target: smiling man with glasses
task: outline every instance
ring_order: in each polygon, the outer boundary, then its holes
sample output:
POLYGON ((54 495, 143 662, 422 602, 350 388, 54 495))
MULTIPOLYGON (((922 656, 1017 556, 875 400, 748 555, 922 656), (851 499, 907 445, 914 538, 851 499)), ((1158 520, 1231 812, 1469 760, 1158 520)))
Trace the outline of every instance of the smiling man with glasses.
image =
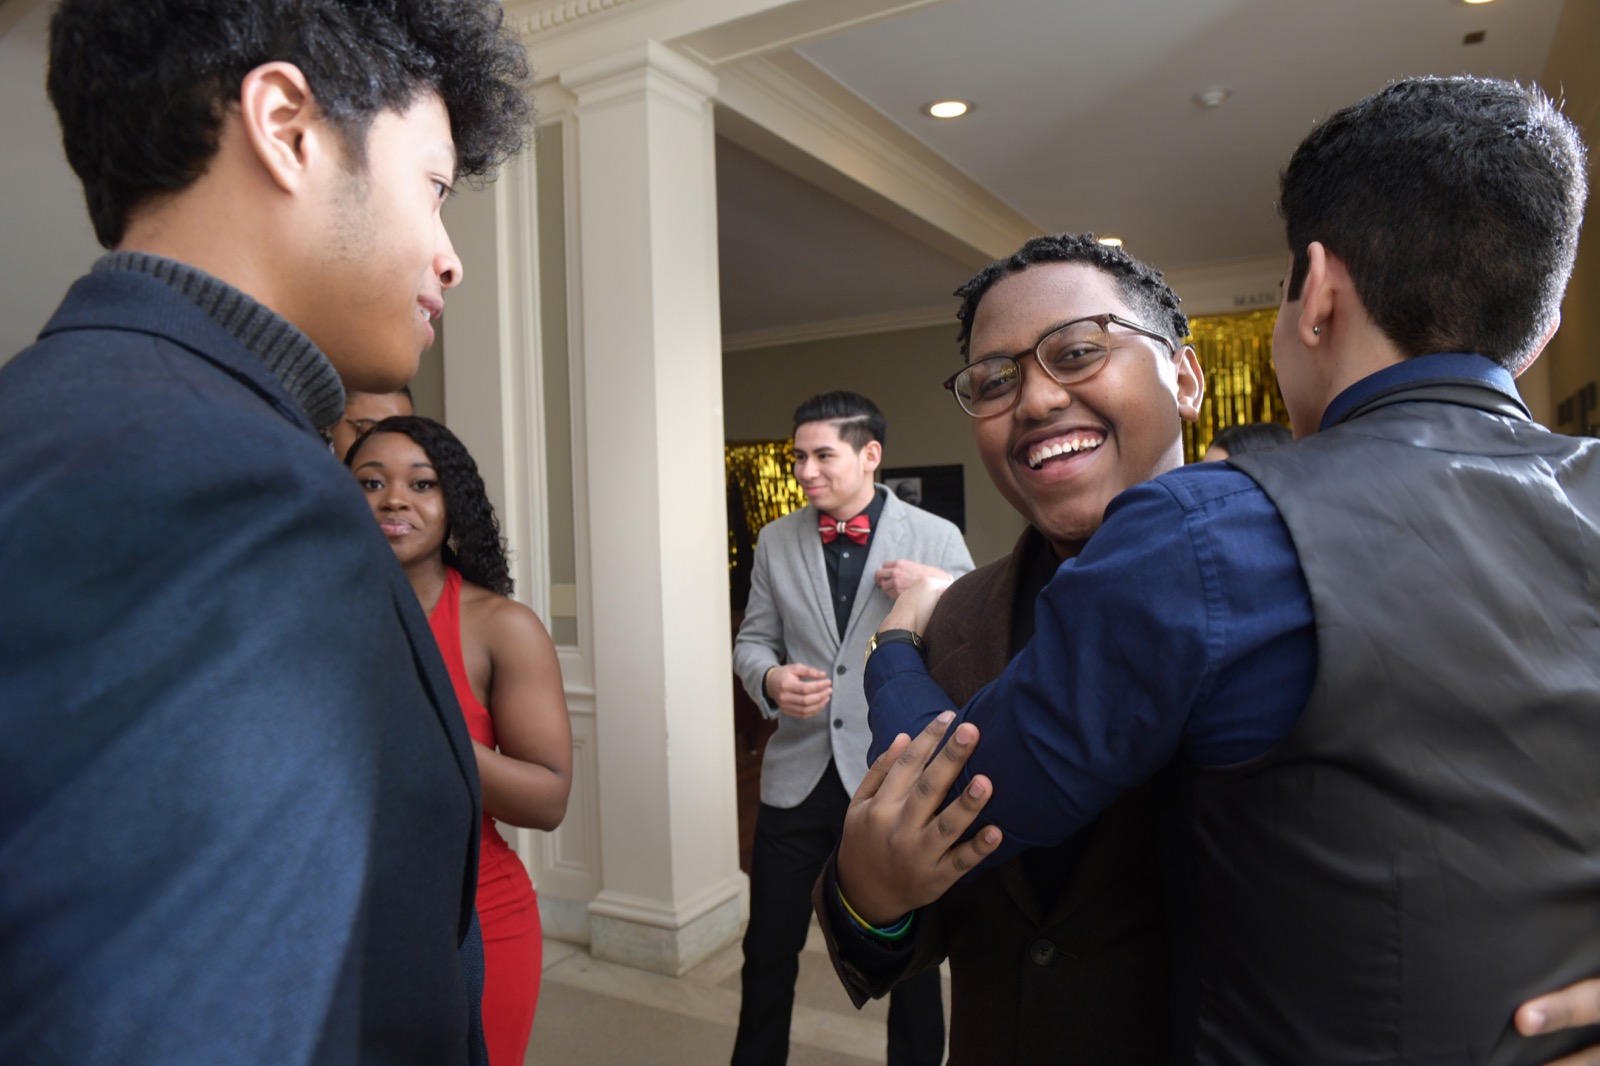
MULTIPOLYGON (((968 415, 978 451, 997 487, 1030 525, 1010 555, 954 582, 924 634, 930 673, 958 703, 992 680, 1033 634, 1033 602, 1062 561, 1079 553, 1115 494, 1182 463, 1181 426, 1197 416, 1203 383, 1178 299, 1154 269, 1088 235, 1067 234, 1034 238, 1011 256, 990 265, 958 289, 961 349, 971 360, 945 383, 968 415)), ((1167 1063, 1170 1043, 1164 1005, 1168 987, 1168 948, 1158 842, 1161 788, 1144 786, 1122 797, 1092 827, 1051 849, 1040 849, 957 887, 891 939, 863 927, 846 912, 831 870, 819 883, 813 900, 838 971, 857 1004, 948 959, 952 984, 949 1063, 988 1065, 1072 1060, 1153 1066, 1167 1063)))

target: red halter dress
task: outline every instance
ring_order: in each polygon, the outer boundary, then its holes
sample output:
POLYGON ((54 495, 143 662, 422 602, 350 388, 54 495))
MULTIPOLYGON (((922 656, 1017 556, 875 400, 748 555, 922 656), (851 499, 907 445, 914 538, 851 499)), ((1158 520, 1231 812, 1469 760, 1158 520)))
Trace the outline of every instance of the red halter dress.
MULTIPOLYGON (((535 893, 524 865, 497 830, 493 819, 485 812, 482 825, 476 905, 485 949, 485 978, 482 1015, 490 1066, 522 1066, 530 1034, 541 979, 542 945, 540 921, 535 893)), ((495 733, 492 717, 471 691, 460 640, 460 597, 462 577, 454 568, 446 568, 446 586, 429 620, 446 666, 472 739, 495 748, 495 733)))

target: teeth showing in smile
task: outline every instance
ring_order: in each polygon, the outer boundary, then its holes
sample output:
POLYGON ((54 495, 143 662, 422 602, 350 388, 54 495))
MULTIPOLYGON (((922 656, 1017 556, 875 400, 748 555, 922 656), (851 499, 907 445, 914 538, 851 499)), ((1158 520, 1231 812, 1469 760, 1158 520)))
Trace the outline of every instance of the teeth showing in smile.
POLYGON ((1065 454, 1091 451, 1097 448, 1105 441, 1102 436, 1086 436, 1067 439, 1062 438, 1042 443, 1027 453, 1027 462, 1031 469, 1039 469, 1046 460, 1065 454))

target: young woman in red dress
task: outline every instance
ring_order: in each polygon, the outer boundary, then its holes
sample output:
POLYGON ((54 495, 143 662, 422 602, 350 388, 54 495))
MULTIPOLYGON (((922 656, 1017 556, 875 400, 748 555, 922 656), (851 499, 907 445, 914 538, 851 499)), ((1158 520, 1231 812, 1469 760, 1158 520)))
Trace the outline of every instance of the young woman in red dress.
POLYGON ((376 425, 355 443, 346 459, 430 620, 474 743, 484 808, 477 901, 486 957, 482 1017, 491 1066, 522 1066, 533 1019, 541 971, 541 936, 536 897, 523 863, 494 828, 493 821, 542 830, 553 830, 564 817, 571 781, 571 732, 556 652, 545 627, 529 608, 509 598, 513 585, 497 520, 474 462, 455 434, 435 421, 413 417, 391 417, 376 425))

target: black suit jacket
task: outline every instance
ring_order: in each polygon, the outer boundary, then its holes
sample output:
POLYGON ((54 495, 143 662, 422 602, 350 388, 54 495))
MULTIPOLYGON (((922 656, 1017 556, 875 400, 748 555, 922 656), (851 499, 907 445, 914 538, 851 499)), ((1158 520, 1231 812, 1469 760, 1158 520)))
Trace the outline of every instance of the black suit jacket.
MULTIPOLYGON (((835 883, 831 863, 817 887, 814 903, 835 968, 857 1005, 883 994, 905 977, 949 959, 952 985, 949 1064, 1056 1063, 1152 1066, 1169 1061, 1167 940, 1159 840, 1159 802, 1150 784, 1119 799, 1079 840, 1064 887, 1054 900, 1039 901, 1027 868, 1030 853, 954 886, 942 899, 917 913, 911 953, 885 954, 855 931, 827 894, 835 883)), ((999 675, 1012 656, 1013 619, 1019 583, 1033 554, 1050 549, 1030 527, 1009 556, 960 578, 944 593, 924 635, 930 673, 958 706, 999 675)))
POLYGON ((468 1061, 474 1004, 460 955, 472 918, 479 807, 473 750, 424 615, 353 482, 276 379, 223 329, 163 282, 116 270, 81 278, 35 344, 0 370, 0 1022, 0 1060, 9 1063, 447 1063, 468 1061))

